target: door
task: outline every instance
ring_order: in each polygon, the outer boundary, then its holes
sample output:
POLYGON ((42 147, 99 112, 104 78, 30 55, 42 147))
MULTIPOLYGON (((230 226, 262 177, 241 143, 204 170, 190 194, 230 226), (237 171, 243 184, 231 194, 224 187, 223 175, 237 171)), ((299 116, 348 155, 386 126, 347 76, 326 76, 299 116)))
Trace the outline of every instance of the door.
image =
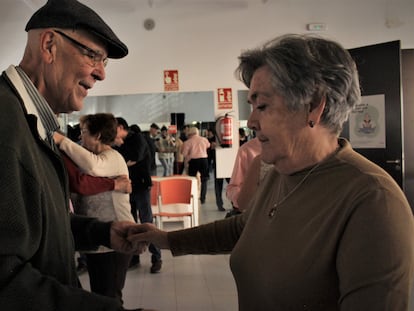
POLYGON ((402 129, 401 70, 401 59, 400 40, 363 47, 349 50, 357 65, 363 99, 358 111, 351 114, 350 119, 344 127, 343 136, 349 139, 355 150, 383 168, 395 179, 402 189, 404 189, 404 173, 402 129), (375 125, 369 129, 362 125, 368 121, 375 125))

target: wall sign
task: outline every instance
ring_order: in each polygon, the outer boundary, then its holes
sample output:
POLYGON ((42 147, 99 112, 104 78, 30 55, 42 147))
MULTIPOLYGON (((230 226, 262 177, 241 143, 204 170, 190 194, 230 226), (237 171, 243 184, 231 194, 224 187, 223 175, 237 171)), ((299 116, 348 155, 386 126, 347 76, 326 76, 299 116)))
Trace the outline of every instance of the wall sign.
POLYGON ((175 125, 168 125, 168 134, 176 134, 177 132, 177 126, 175 125))
POLYGON ((217 88, 218 104, 218 109, 232 109, 232 89, 230 88, 219 88, 218 90, 217 88))
POLYGON ((164 91, 178 91, 179 89, 179 85, 178 70, 164 70, 164 91))
POLYGON ((386 141, 385 110, 385 98, 384 94, 377 95, 363 96, 360 104, 356 107, 354 109, 350 115, 349 120, 350 138, 350 142, 353 148, 386 148, 386 141))

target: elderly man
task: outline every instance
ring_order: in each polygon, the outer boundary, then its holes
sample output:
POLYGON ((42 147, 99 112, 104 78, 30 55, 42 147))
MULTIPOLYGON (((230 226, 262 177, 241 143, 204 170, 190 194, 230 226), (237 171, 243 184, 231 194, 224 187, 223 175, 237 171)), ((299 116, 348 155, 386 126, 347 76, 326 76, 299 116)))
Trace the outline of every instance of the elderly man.
POLYGON ((0 143, 2 147, 0 185, 2 199, 0 203, 0 301, 2 310, 34 310, 38 311, 67 310, 124 310, 119 300, 90 293, 79 288, 74 261, 74 249, 90 249, 103 245, 125 252, 135 251, 125 238, 133 223, 125 222, 104 223, 91 218, 82 218, 69 213, 68 179, 63 162, 52 141, 53 132, 59 127, 55 114, 82 109, 84 98, 96 82, 105 79, 105 68, 108 58, 123 58, 129 51, 108 26, 93 10, 74 0, 50 0, 32 16, 26 26, 28 39, 23 58, 19 66, 10 66, 0 77, 0 143))
POLYGON ((183 144, 182 149, 182 153, 184 157, 185 167, 189 168, 188 169, 188 175, 195 176, 200 172, 201 185, 200 198, 201 204, 205 204, 207 189, 207 184, 209 177, 208 161, 207 150, 210 146, 210 142, 206 138, 199 135, 199 131, 197 127, 190 127, 188 131, 188 138, 183 144))

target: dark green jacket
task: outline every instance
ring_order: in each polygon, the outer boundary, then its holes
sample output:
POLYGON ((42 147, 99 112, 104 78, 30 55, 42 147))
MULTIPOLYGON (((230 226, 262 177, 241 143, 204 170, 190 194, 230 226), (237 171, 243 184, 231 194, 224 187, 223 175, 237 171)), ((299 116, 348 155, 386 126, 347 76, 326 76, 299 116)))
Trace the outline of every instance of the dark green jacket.
POLYGON ((38 311, 75 310, 119 310, 120 306, 118 302, 112 299, 92 294, 77 287, 79 283, 76 275, 74 259, 75 244, 82 249, 95 247, 96 243, 107 244, 109 240, 109 224, 100 223, 93 219, 69 215, 68 183, 66 172, 61 158, 40 137, 37 130, 37 117, 26 113, 22 99, 4 72, 0 79, 0 238, 0 309, 13 311, 34 310, 38 311))

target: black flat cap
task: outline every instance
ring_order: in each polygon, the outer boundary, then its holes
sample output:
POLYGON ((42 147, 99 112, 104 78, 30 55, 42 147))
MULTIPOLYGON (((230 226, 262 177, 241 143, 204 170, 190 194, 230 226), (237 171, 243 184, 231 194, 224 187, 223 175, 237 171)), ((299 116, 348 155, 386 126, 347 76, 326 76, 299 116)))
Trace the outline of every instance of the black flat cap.
POLYGON ((46 4, 33 14, 26 26, 25 30, 28 31, 32 29, 45 28, 52 28, 52 27, 68 29, 82 29, 95 35, 103 41, 107 45, 108 53, 108 58, 122 58, 128 54, 128 48, 115 34, 111 29, 102 19, 97 13, 85 5, 75 0, 49 0, 46 4))

